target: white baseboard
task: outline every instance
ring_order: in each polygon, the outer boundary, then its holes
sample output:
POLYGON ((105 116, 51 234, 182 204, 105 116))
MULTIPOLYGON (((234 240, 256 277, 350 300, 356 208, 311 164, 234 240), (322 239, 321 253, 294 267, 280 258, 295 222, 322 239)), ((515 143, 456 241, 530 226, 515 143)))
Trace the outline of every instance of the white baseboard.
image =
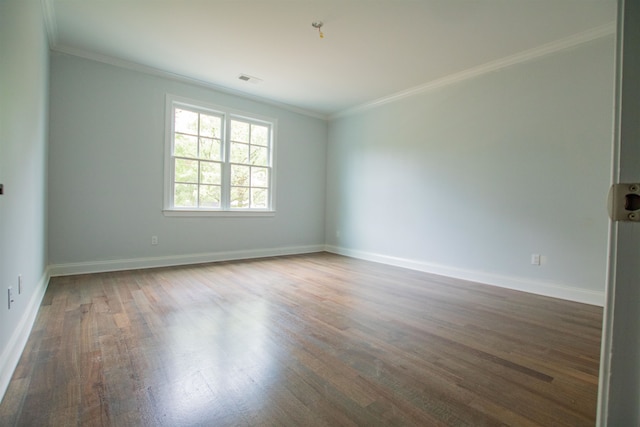
POLYGON ((55 264, 48 266, 51 277, 104 272, 140 269, 195 264, 267 257, 320 252, 324 251, 325 245, 308 245, 291 247, 245 250, 169 256, 97 261, 77 263, 55 264))
POLYGON ((489 273, 480 271, 468 270, 409 259, 401 258, 329 245, 325 245, 325 251, 351 257, 424 272, 506 288, 530 293, 604 307, 605 299, 604 291, 600 292, 587 290, 560 284, 489 273))
POLYGON ((45 271, 40 279, 24 313, 7 346, 0 354, 0 402, 4 396, 14 371, 25 347, 49 282, 50 277, 92 273, 171 266, 258 258, 319 252, 325 251, 351 257, 410 269, 470 281, 598 306, 604 306, 605 293, 587 290, 558 284, 461 269, 414 260, 384 255, 329 245, 311 245, 291 247, 169 256, 50 265, 45 271))
POLYGON ((28 303, 26 308, 7 345, 0 354, 0 400, 1 402, 8 387, 13 374, 25 347, 29 337, 50 279, 50 274, 48 269, 46 269, 36 287, 31 298, 28 303))

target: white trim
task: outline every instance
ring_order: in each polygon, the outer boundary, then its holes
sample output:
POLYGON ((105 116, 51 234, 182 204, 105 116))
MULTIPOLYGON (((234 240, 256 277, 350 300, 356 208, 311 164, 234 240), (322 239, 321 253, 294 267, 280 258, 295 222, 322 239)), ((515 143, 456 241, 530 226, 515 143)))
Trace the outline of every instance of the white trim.
POLYGON ((274 106, 292 112, 324 120, 331 120, 371 109, 379 106, 423 93, 437 88, 452 84, 503 68, 528 61, 610 35, 615 34, 616 28, 616 21, 610 22, 586 31, 531 49, 455 73, 433 81, 341 111, 331 114, 323 114, 291 105, 208 82, 133 62, 72 47, 58 45, 56 24, 53 8, 47 4, 52 0, 42 0, 46 10, 45 17, 50 42, 51 50, 60 54, 74 56, 107 64, 118 67, 203 87, 257 102, 274 106))
POLYGON ((42 301, 50 279, 50 273, 48 267, 38 282, 31 298, 28 303, 26 308, 6 347, 0 354, 0 402, 2 400, 15 370, 26 345, 38 313, 42 301))
POLYGON ((551 297, 599 306, 603 306, 605 296, 604 292, 586 290, 561 284, 533 280, 484 272, 482 271, 462 269, 450 266, 436 264, 415 260, 390 256, 335 246, 327 245, 325 251, 351 257, 429 273, 469 281, 551 297))
POLYGON ((441 87, 453 84, 510 66, 522 63, 583 44, 600 38, 615 34, 617 22, 613 21, 584 32, 558 40, 512 55, 458 72, 394 94, 387 96, 329 115, 328 119, 330 120, 358 113, 406 98, 421 94, 441 87))
POLYGON ((237 117, 241 119, 245 119, 259 123, 271 124, 277 122, 277 118, 254 113, 244 110, 236 109, 212 102, 174 94, 172 93, 166 93, 165 97, 168 102, 167 105, 171 106, 174 103, 180 104, 188 108, 192 108, 198 110, 199 112, 207 114, 212 112, 218 114, 225 114, 237 117))
POLYGON ((58 30, 57 23, 54 6, 52 5, 53 0, 41 0, 43 15, 44 24, 48 38, 49 49, 53 49, 55 47, 58 41, 58 30))
POLYGON ((196 210, 182 209, 163 209, 163 215, 169 217, 255 217, 253 218, 262 217, 273 217, 276 215, 276 211, 272 210, 215 210, 200 209, 196 210))
POLYGON ((76 48, 65 46, 56 45, 50 49, 59 54, 78 57, 145 74, 164 78, 179 82, 198 86, 225 94, 236 96, 251 101, 273 106, 291 112, 323 120, 327 120, 329 116, 281 102, 258 96, 205 81, 193 78, 133 62, 76 48))
POLYGON ((174 95, 166 94, 165 97, 165 142, 163 154, 163 210, 171 209, 173 197, 173 175, 174 169, 171 164, 173 147, 174 121, 173 115, 174 113, 174 109, 173 105, 175 101, 174 95))
POLYGON ((319 252, 324 251, 324 245, 308 245, 306 246, 299 246, 276 248, 243 250, 168 256, 96 261, 76 263, 50 265, 49 270, 51 277, 127 270, 175 266, 237 260, 301 254, 319 252))
MULTIPOLYGON (((278 120, 274 118, 225 107, 205 101, 180 96, 167 93, 165 97, 165 123, 163 212, 164 216, 197 216, 201 217, 212 216, 246 217, 255 216, 275 216, 276 158, 276 144, 278 120), (179 107, 201 114, 218 116, 223 124, 220 139, 223 151, 221 159, 215 162, 220 164, 222 169, 221 187, 221 205, 220 209, 194 208, 174 208, 175 171, 173 165, 174 157, 174 110, 179 107), (230 152, 231 143, 230 138, 231 124, 233 120, 269 127, 269 164, 263 167, 268 169, 269 183, 267 188, 269 197, 267 209, 235 209, 230 207, 230 193, 231 189, 230 174, 231 163, 230 152)), ((204 159, 193 159, 200 161, 204 159)))
MULTIPOLYGON (((614 221, 609 221, 607 265, 607 281, 603 317, 597 403, 596 427, 606 427, 609 414, 610 405, 609 398, 612 367, 611 367, 613 344, 613 335, 616 283, 616 275, 618 236, 618 223, 614 221)), ((612 148, 611 163, 611 184, 620 183, 620 159, 621 141, 620 137, 621 127, 622 93, 621 94, 624 29, 624 0, 618 0, 617 7, 616 47, 614 81, 615 90, 612 105, 614 113, 612 126, 613 132, 611 144, 612 148)))

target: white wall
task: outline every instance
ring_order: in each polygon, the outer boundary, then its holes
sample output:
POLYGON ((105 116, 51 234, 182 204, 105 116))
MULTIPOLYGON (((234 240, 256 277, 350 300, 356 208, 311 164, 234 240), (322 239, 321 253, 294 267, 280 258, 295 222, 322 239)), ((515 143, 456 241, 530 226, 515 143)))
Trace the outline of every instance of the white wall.
POLYGON ((365 111, 333 120, 330 124, 327 169, 327 241, 333 251, 438 273, 603 305, 606 270, 608 225, 605 205, 611 167, 614 37, 608 36, 592 42, 365 111), (531 266, 529 257, 534 253, 543 254, 542 266, 531 266))
POLYGON ((49 180, 49 250, 52 274, 220 259, 224 258, 321 249, 324 242, 325 158, 327 134, 326 121, 183 82, 76 57, 54 54, 51 61, 51 116, 49 180), (180 218, 163 216, 163 165, 165 117, 165 97, 167 93, 191 98, 277 119, 276 216, 267 218, 180 218), (158 235, 159 245, 150 246, 151 235, 158 235))
POLYGON ((35 0, 1 0, 0 5, 0 183, 4 184, 5 194, 0 197, 0 326, 0 399, 4 393, 29 333, 38 306, 46 287, 47 245, 46 217, 47 189, 46 185, 48 98, 48 46, 44 30, 40 2, 35 0), (9 311, 7 301, 7 289, 10 285, 14 288, 15 302, 9 311), (18 275, 23 275, 23 294, 17 294, 18 275))

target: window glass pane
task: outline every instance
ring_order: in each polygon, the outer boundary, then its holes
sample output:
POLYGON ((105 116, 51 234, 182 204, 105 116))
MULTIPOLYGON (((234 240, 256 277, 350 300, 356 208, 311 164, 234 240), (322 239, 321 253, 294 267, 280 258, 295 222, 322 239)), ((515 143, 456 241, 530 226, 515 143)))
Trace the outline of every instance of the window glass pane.
POLYGON ((266 147, 254 146, 252 144, 250 151, 250 163, 253 165, 268 166, 268 151, 266 147))
POLYGON ((174 155, 182 157, 197 157, 197 137, 176 133, 174 141, 174 155))
POLYGON ((249 188, 245 187, 231 187, 231 197, 230 204, 231 208, 249 208, 249 188))
POLYGON ((177 108, 175 110, 175 126, 174 128, 175 132, 187 133, 197 135, 198 127, 198 113, 177 108))
POLYGON ((179 207, 197 207, 197 185, 193 184, 175 184, 174 193, 174 206, 179 207))
POLYGON ((204 114, 200 114, 200 136, 203 136, 213 138, 221 138, 221 118, 217 116, 213 116, 204 114))
POLYGON ((253 188, 251 191, 251 207, 254 208, 266 209, 268 206, 268 189, 257 189, 253 188))
POLYGON ((263 168, 251 167, 251 187, 268 187, 268 168, 263 168))
POLYGON ((231 141, 243 142, 248 143, 249 141, 249 130, 250 128, 249 123, 233 120, 231 120, 231 141))
POLYGON ((219 163, 207 162, 201 162, 200 167, 200 184, 212 184, 221 185, 221 168, 219 163))
POLYGON ((254 144, 266 146, 268 145, 268 141, 269 129, 267 126, 251 124, 251 144, 254 144))
POLYGON ((221 160, 221 145, 220 140, 213 139, 207 138, 200 138, 200 146, 199 157, 204 159, 213 160, 221 160))
POLYGON ((221 193, 221 189, 219 186, 209 185, 200 185, 200 193, 199 206, 209 208, 220 208, 221 193))
POLYGON ((175 159, 175 182, 198 183, 198 161, 194 160, 175 159))
POLYGON ((256 117, 237 115, 235 113, 200 103, 196 100, 189 101, 172 100, 169 130, 174 130, 168 137, 169 150, 165 155, 171 166, 165 173, 171 176, 168 192, 173 194, 172 207, 194 210, 199 208, 217 210, 257 209, 262 210, 271 208, 272 162, 273 124, 256 117))
POLYGON ((233 163, 240 163, 247 164, 249 157, 249 145, 245 144, 237 143, 231 143, 230 161, 233 163))
POLYGON ((231 168, 231 186, 249 186, 250 183, 249 180, 250 167, 246 166, 232 165, 231 168))

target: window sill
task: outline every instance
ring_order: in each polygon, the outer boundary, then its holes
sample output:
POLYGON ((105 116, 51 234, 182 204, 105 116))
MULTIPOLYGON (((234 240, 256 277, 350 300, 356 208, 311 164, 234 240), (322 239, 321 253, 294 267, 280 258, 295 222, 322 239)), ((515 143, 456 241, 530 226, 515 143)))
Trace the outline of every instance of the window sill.
POLYGON ((272 210, 231 210, 227 211, 221 210, 210 210, 200 209, 196 210, 180 209, 163 209, 163 215, 169 217, 271 217, 275 216, 276 211, 272 210))

